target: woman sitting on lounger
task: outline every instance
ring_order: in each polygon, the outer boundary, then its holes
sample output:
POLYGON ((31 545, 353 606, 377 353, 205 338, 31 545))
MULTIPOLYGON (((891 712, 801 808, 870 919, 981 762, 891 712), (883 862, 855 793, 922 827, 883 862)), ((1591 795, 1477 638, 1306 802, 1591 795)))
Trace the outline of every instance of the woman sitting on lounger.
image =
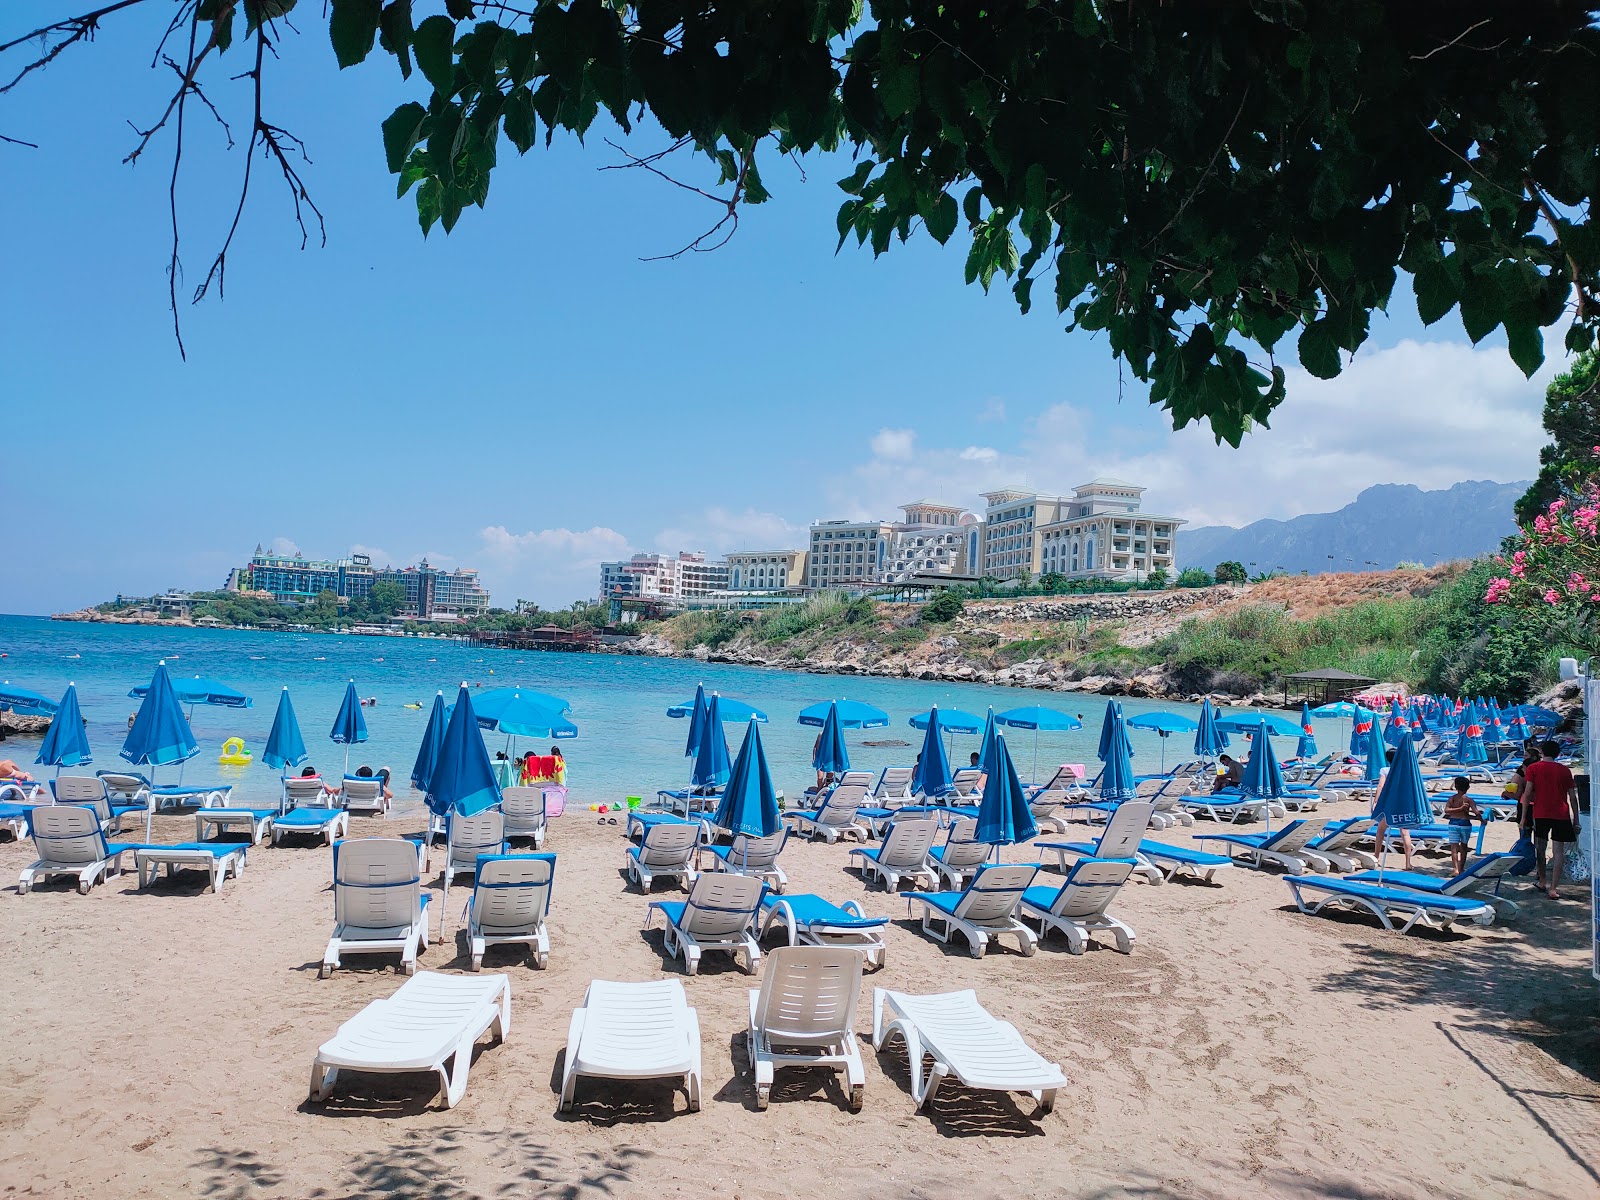
MULTIPOLYGON (((389 768, 380 768, 376 774, 382 781, 382 795, 385 800, 393 799, 393 794, 389 786, 390 773, 389 768)), ((369 765, 361 765, 356 772, 357 776, 363 778, 371 778, 375 776, 374 770, 369 765)))
POLYGON ((5 759, 0 761, 0 781, 13 782, 32 782, 32 775, 22 770, 13 760, 5 759))

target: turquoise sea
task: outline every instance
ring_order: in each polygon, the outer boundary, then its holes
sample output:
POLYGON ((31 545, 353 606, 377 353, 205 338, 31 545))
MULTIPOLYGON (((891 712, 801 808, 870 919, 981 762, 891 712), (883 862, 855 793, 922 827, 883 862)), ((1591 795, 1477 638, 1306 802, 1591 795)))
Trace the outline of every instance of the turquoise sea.
MULTIPOLYGON (((609 802, 686 782, 690 765, 683 755, 686 721, 666 717, 665 709, 692 697, 696 684, 752 703, 770 716, 762 734, 777 785, 793 797, 815 777, 808 764, 816 729, 797 724, 798 710, 820 699, 847 697, 872 703, 891 714, 890 728, 847 732, 853 766, 864 770, 913 761, 922 736, 907 719, 935 704, 976 713, 1038 703, 1083 717, 1083 731, 1037 735, 1037 768, 1043 778, 1059 762, 1092 763, 1105 699, 1087 694, 791 672, 619 655, 563 654, 484 649, 448 640, 65 623, 38 617, 0 616, 0 678, 57 699, 70 681, 77 685, 97 769, 114 768, 136 702, 127 695, 164 658, 173 674, 211 676, 250 694, 255 705, 245 710, 199 706, 191 721, 203 751, 185 766, 185 779, 232 782, 236 799, 276 800, 276 773, 259 762, 249 767, 223 767, 215 762, 224 739, 241 736, 258 758, 272 721, 280 688, 289 687, 313 764, 328 775, 342 770, 345 750, 326 737, 348 680, 379 703, 363 710, 371 739, 352 750, 350 763, 391 767, 401 808, 421 803, 407 782, 434 693, 442 688, 448 701, 463 680, 471 687, 524 686, 568 698, 580 737, 563 743, 573 804, 609 802), (863 740, 908 742, 901 747, 866 747, 863 740)), ((1154 733, 1132 730, 1137 769, 1154 772, 1162 761, 1162 743, 1154 733)), ((1016 729, 1007 737, 1020 773, 1034 773, 1036 735, 1016 729)), ((0 747, 0 755, 31 765, 38 741, 14 736, 0 747)), ((1193 705, 1124 699, 1127 714, 1158 710, 1197 713, 1193 705)), ((1179 762, 1190 750, 1188 735, 1174 735, 1165 743, 1165 762, 1179 762)), ((978 737, 956 735, 951 759, 959 765, 978 746, 978 737)), ((1325 751, 1338 744, 1339 722, 1318 721, 1317 733, 1325 751)), ((742 730, 729 727, 730 745, 736 754, 742 730)), ((487 734, 491 752, 506 744, 501 735, 487 734)), ((161 768, 160 782, 175 781, 177 768, 161 768)), ((1293 739, 1277 741, 1280 753, 1292 752, 1293 739)), ((519 749, 548 749, 523 739, 519 749)))

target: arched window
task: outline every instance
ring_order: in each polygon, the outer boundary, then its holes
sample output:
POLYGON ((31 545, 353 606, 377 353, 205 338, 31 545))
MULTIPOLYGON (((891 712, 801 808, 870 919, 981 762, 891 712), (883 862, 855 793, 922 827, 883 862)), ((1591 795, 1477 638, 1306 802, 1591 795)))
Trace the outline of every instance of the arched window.
POLYGON ((1094 570, 1096 566, 1095 541, 1092 534, 1087 541, 1085 564, 1085 570, 1094 570))

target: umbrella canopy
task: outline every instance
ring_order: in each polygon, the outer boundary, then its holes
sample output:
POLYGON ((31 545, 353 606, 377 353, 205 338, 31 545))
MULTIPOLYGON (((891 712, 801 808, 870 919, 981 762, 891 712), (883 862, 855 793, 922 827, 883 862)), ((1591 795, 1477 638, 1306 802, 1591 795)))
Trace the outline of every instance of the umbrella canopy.
POLYGON ((979 805, 975 835, 977 841, 998 847, 1027 841, 1035 835, 1037 828, 1004 738, 997 734, 994 743, 994 764, 988 775, 979 805))
MULTIPOLYGON (((765 713, 746 703, 723 695, 720 699, 720 716, 725 721, 737 721, 742 723, 751 719, 766 723, 768 719, 765 713)), ((692 717, 697 702, 704 697, 703 688, 697 687, 696 698, 681 704, 670 707, 667 711, 667 716, 676 718, 692 717)))
POLYGON ((413 768, 411 779, 413 786, 426 793, 440 752, 447 724, 446 706, 442 697, 442 692, 437 692, 413 768))
POLYGON ((984 727, 985 721, 970 713, 956 709, 939 709, 935 708, 926 713, 917 714, 909 719, 909 725, 919 729, 927 729, 934 714, 936 714, 942 733, 978 734, 984 727))
POLYGON ((854 729, 887 728, 890 724, 890 718, 886 712, 874 706, 855 700, 842 699, 834 701, 818 702, 801 710, 798 720, 800 724, 821 728, 829 718, 830 713, 835 713, 841 729, 854 729))
MULTIPOLYGON (((1565 719, 1561 714, 1547 708, 1531 704, 1512 705, 1504 713, 1514 719, 1521 718, 1527 725, 1535 727, 1553 728, 1560 725, 1565 719)), ((0 696, 1 703, 4 696, 0 696)))
POLYGON ((442 815, 453 812, 468 816, 485 810, 500 802, 500 791, 489 755, 480 731, 469 692, 463 683, 460 689, 443 736, 428 786, 427 805, 432 812, 442 815))
POLYGON ((1197 732, 1199 728, 1198 722, 1180 714, 1165 712, 1150 712, 1127 718, 1126 723, 1129 727, 1154 731, 1163 737, 1169 736, 1173 733, 1197 732))
POLYGON ((338 744, 350 745, 365 742, 368 736, 359 698, 352 680, 347 683, 347 688, 329 735, 331 740, 338 744))
POLYGON ((780 819, 776 796, 759 730, 759 723, 753 720, 747 723, 744 740, 713 819, 715 826, 749 837, 767 837, 779 831, 780 819))
MULTIPOLYGON (((196 675, 191 677, 172 678, 171 685, 180 703, 191 707, 202 704, 235 708, 249 708, 254 704, 252 699, 236 689, 217 680, 196 675)), ((130 689, 129 696, 142 699, 148 690, 148 685, 130 689)))
POLYGON ((1052 708, 1037 706, 1025 706, 1004 711, 993 718, 1001 725, 1029 730, 1052 732, 1082 729, 1082 722, 1076 717, 1052 708))
POLYGON ((1412 737, 1409 732, 1396 748, 1391 767, 1377 795, 1371 815, 1375 819, 1384 821, 1390 826, 1404 828, 1431 824, 1434 818, 1432 807, 1425 792, 1412 737))
POLYGON ((1460 724, 1454 755, 1459 762, 1465 764, 1474 764, 1488 761, 1489 757, 1484 743, 1483 728, 1476 703, 1472 702, 1467 708, 1460 724))
POLYGON ((560 740, 577 738, 578 728, 561 714, 567 710, 554 707, 546 702, 565 703, 558 698, 535 692, 524 692, 516 688, 499 688, 479 693, 474 702, 474 709, 479 727, 508 735, 560 740))
POLYGON ((1338 701, 1324 704, 1310 711, 1313 716, 1328 718, 1348 718, 1356 716, 1362 710, 1354 703, 1347 701, 1338 701))
POLYGON ((696 753, 691 779, 692 786, 699 788, 712 788, 726 784, 730 775, 730 764, 721 713, 722 698, 713 692, 709 699, 705 716, 701 724, 701 737, 696 753))
POLYGON ((1387 753, 1380 726, 1375 717, 1365 724, 1365 731, 1362 735, 1362 751, 1365 757, 1363 780, 1367 782, 1377 782, 1381 776, 1387 757, 1387 753))
POLYGON ((55 715, 58 706, 46 697, 40 694, 6 681, 0 685, 0 709, 8 709, 33 715, 55 715))
POLYGON ((262 756, 263 761, 270 767, 285 770, 297 766, 307 758, 308 754, 287 687, 281 691, 274 719, 262 756))
MULTIPOLYGON (((689 724, 684 753, 684 757, 692 757, 696 754, 708 705, 703 685, 698 683, 695 695, 689 706, 689 724)), ((668 715, 683 715, 675 713, 669 708, 668 715)))
POLYGON ((997 756, 998 746, 1001 740, 997 725, 1003 719, 996 716, 991 706, 987 711, 985 725, 980 742, 979 757, 979 768, 991 779, 997 764, 997 756))
MULTIPOLYGON (((917 760, 912 782, 912 791, 934 798, 942 797, 952 791, 951 774, 942 739, 944 730, 943 713, 935 706, 926 716, 924 744, 917 760)), ((973 718, 972 732, 977 732, 981 725, 973 718)), ((913 717, 911 723, 916 724, 918 718, 913 717)))
MULTIPOLYGON (((1248 796, 1269 801, 1281 799, 1286 789, 1281 770, 1271 743, 1269 732, 1264 723, 1258 729, 1252 744, 1252 750, 1243 770, 1240 787, 1242 792, 1248 796)), ((1271 807, 1269 803, 1265 809, 1266 830, 1271 833, 1271 807)))
POLYGON ((1102 763, 1106 763, 1114 752, 1113 742, 1119 740, 1123 751, 1131 761, 1133 751, 1131 743, 1124 721, 1120 704, 1114 699, 1109 699, 1104 712, 1097 756, 1102 763))
POLYGON ((1216 724, 1216 714, 1208 696, 1203 700, 1193 748, 1196 754, 1207 758, 1211 758, 1221 754, 1229 745, 1229 739, 1226 731, 1218 728, 1216 724))
POLYGON ((1378 741, 1382 739, 1381 726, 1375 713, 1359 709, 1353 718, 1348 752, 1353 755, 1365 754, 1368 743, 1369 733, 1374 729, 1378 730, 1378 741))
POLYGON ((35 764, 58 767, 71 767, 89 764, 92 760, 90 749, 74 683, 70 683, 55 710, 54 715, 35 760, 35 764))
POLYGON ((122 758, 134 765, 162 765, 184 762, 198 753, 199 748, 172 687, 165 665, 162 661, 156 669, 120 753, 122 758))
POLYGON ((1383 735, 1384 741, 1391 746, 1398 745, 1400 737, 1409 729, 1409 723, 1398 700, 1391 704, 1391 711, 1385 725, 1383 735))
POLYGON ((1300 717, 1301 733, 1296 750, 1296 757, 1304 759, 1315 759, 1319 752, 1311 719, 1311 715, 1308 705, 1303 703, 1300 717))
POLYGON ((1488 709, 1484 723, 1484 738, 1486 746, 1492 744, 1501 744, 1507 740, 1507 735, 1498 704, 1491 699, 1488 705, 1488 709))
POLYGON ((1109 756, 1105 759, 1098 790, 1101 799, 1117 803, 1135 798, 1136 788, 1131 758, 1131 748, 1122 713, 1119 707, 1107 715, 1112 728, 1110 734, 1102 739, 1107 744, 1109 756))
MULTIPOLYGON (((826 719, 817 740, 812 762, 814 769, 820 772, 842 773, 849 770, 850 762, 837 705, 830 702, 826 719)), ((741 748, 740 759, 742 763, 750 738, 747 731, 745 746, 741 748)), ((761 759, 762 772, 766 773, 766 763, 764 753, 761 759)), ((723 828, 733 828, 724 824, 723 828)), ((765 832, 759 836, 768 836, 765 832)))
POLYGON ((1298 738, 1302 732, 1300 726, 1293 720, 1270 713, 1253 712, 1229 713, 1217 719, 1218 727, 1229 732, 1256 734, 1264 723, 1269 733, 1280 736, 1298 738))

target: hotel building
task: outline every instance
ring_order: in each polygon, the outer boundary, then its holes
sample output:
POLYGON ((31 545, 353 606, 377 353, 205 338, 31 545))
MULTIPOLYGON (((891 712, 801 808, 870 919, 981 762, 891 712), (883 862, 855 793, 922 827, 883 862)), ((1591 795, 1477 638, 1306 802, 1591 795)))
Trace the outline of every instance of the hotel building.
POLYGON ((734 592, 778 590, 805 586, 807 550, 771 551, 729 553, 726 557, 728 576, 727 589, 734 592))
POLYGON ((601 601, 624 598, 657 599, 686 599, 728 589, 729 566, 722 562, 709 562, 702 552, 681 552, 675 555, 637 553, 628 560, 601 563, 601 601))
POLYGON ((430 565, 425 559, 419 564, 402 568, 374 568, 367 554, 338 560, 312 560, 298 554, 290 556, 265 553, 259 543, 248 565, 231 570, 225 588, 231 591, 258 591, 267 593, 280 603, 305 604, 326 590, 335 593, 342 603, 369 597, 376 582, 386 580, 398 583, 406 595, 399 615, 423 620, 466 616, 485 611, 490 607, 490 596, 481 586, 475 569, 441 570, 430 565))
POLYGON ((1074 489, 1072 497, 1051 497, 1014 489, 986 493, 986 514, 982 573, 1000 580, 1054 573, 1071 578, 1095 578, 1122 581, 1141 581, 1156 569, 1175 570, 1175 533, 1182 519, 1141 512, 1142 488, 1117 479, 1101 477, 1074 489))
POLYGON ((959 507, 922 499, 902 506, 903 519, 898 522, 868 521, 864 522, 824 521, 811 526, 805 578, 806 586, 817 589, 833 587, 859 588, 907 582, 920 575, 968 575, 979 554, 982 538, 979 519, 959 507))

